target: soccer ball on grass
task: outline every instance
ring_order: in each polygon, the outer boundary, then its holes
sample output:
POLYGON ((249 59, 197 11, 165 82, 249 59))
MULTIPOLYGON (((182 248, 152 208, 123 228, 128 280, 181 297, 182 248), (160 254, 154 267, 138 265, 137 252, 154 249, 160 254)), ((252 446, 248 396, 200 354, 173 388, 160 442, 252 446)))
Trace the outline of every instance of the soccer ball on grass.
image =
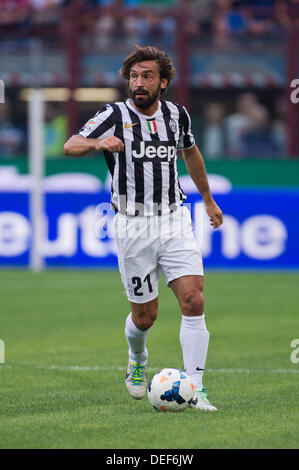
POLYGON ((194 387, 188 375, 182 370, 174 368, 165 368, 153 375, 148 385, 148 390, 147 392, 149 401, 156 410, 165 412, 168 411, 174 412, 183 411, 189 407, 193 398, 194 392, 194 387))

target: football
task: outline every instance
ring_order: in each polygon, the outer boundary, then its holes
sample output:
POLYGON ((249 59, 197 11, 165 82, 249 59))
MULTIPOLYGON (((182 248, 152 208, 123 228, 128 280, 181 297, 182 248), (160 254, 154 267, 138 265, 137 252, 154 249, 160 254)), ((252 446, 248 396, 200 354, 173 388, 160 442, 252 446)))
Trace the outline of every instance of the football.
POLYGON ((184 411, 190 406, 194 393, 194 387, 188 375, 182 370, 174 368, 165 368, 154 374, 149 383, 147 392, 149 401, 156 410, 166 412, 168 411, 173 412, 184 411))

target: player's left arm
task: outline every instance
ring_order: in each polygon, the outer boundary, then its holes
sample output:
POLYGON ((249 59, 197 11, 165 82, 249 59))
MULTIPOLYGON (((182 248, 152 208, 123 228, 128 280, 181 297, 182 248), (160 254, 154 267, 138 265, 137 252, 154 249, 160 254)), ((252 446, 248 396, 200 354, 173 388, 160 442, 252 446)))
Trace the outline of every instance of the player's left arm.
POLYGON ((204 162, 201 154, 196 144, 195 144, 190 148, 182 150, 183 157, 189 174, 194 182, 202 197, 208 214, 210 218, 211 225, 215 228, 218 228, 223 222, 223 215, 221 210, 214 200, 210 190, 208 181, 204 162))

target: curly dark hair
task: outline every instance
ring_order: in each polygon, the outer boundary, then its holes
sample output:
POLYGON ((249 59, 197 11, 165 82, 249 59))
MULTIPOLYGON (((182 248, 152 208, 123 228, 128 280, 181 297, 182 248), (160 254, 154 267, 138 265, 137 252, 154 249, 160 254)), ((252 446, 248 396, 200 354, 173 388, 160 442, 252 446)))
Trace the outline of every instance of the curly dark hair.
POLYGON ((153 60, 156 61, 159 67, 160 75, 160 79, 166 78, 168 81, 167 87, 163 90, 161 90, 161 94, 165 92, 170 83, 174 78, 176 74, 176 71, 173 65, 172 61, 169 57, 165 52, 160 50, 153 46, 149 46, 141 47, 135 44, 136 50, 132 52, 125 58, 123 62, 122 67, 119 72, 121 77, 129 81, 131 67, 135 64, 140 62, 153 60))

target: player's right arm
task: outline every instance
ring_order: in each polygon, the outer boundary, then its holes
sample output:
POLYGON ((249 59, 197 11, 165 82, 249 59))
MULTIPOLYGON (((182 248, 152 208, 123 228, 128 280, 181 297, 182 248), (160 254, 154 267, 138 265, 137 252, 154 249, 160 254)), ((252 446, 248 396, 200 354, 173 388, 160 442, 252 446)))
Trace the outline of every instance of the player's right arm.
POLYGON ((116 123, 116 113, 113 105, 107 104, 100 108, 93 118, 88 121, 80 130, 78 134, 74 135, 65 143, 63 148, 64 154, 69 156, 80 157, 96 151, 107 151, 113 153, 122 151, 124 148, 124 143, 119 138, 114 135, 116 123))
POLYGON ((124 143, 118 138, 114 136, 104 138, 104 139, 93 138, 89 138, 78 135, 73 135, 64 145, 63 150, 65 155, 69 156, 80 157, 86 155, 95 151, 107 151, 112 153, 116 152, 118 153, 124 149, 124 143))

